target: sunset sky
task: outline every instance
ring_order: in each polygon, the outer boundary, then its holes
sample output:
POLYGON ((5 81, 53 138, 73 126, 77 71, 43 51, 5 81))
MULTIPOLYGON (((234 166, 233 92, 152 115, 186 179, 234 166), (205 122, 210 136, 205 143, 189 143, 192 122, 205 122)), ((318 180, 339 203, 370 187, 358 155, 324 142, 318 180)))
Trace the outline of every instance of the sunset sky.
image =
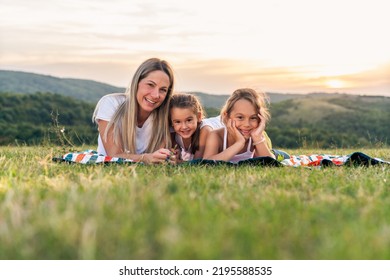
POLYGON ((177 81, 176 89, 180 91, 199 91, 215 94, 229 94, 238 87, 251 87, 269 92, 290 93, 329 92, 339 92, 374 95, 390 95, 390 0, 244 0, 228 1, 198 0, 194 1, 176 0, 151 1, 147 0, 0 0, 0 69, 32 72, 60 77, 90 79, 126 88, 139 64, 149 57, 157 57, 168 60, 175 70, 177 81))

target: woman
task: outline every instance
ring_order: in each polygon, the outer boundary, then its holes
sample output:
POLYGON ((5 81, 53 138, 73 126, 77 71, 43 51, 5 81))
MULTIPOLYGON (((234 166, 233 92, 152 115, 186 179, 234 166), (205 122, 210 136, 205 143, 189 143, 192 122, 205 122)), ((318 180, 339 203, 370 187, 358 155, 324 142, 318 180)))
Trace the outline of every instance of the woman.
POLYGON ((135 72, 131 84, 127 89, 125 93, 117 93, 106 95, 99 100, 92 117, 93 121, 97 123, 99 132, 98 143, 98 153, 114 157, 118 157, 130 159, 137 162, 149 163, 175 162, 175 158, 170 150, 171 144, 168 120, 169 108, 169 100, 173 91, 174 83, 174 77, 172 68, 166 61, 155 58, 151 58, 142 63, 135 72))

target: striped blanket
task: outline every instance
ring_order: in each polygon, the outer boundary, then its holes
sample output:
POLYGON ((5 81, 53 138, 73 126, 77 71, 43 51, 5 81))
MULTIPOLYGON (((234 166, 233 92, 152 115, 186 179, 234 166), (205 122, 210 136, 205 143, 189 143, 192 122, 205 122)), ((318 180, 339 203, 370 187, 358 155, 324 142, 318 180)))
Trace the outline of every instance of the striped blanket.
POLYGON ((87 151, 79 152, 71 152, 64 155, 60 157, 56 157, 52 160, 58 162, 77 163, 86 164, 109 163, 132 163, 132 160, 122 158, 105 156, 97 153, 97 151, 91 150, 85 150, 87 151))
MULTIPOLYGON (((240 165, 263 166, 290 166, 297 167, 301 166, 308 167, 335 166, 353 165, 366 166, 382 164, 390 165, 390 162, 379 158, 374 158, 360 152, 356 152, 348 155, 328 155, 324 154, 302 155, 289 155, 283 151, 273 150, 277 157, 277 160, 270 157, 259 157, 245 160, 235 163, 223 161, 207 160, 194 160, 182 163, 188 165, 225 165, 236 166, 240 165)), ((97 164, 102 163, 106 164, 111 163, 126 164, 140 164, 128 159, 99 155, 94 149, 81 152, 71 152, 59 157, 53 158, 53 161, 60 162, 86 164, 97 164)))

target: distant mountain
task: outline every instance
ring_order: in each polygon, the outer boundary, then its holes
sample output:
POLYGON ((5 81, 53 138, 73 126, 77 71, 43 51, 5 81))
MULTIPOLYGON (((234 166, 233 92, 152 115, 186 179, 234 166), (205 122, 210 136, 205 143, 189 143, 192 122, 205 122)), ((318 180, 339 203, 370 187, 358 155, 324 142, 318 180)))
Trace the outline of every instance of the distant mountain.
MULTIPOLYGON (((200 92, 188 92, 197 96, 198 96, 201 102, 204 106, 204 107, 221 109, 222 107, 225 103, 229 96, 230 95, 213 95, 200 92)), ((266 93, 271 103, 275 103, 291 99, 298 99, 303 98, 307 95, 301 94, 290 94, 270 93, 266 93)))
POLYGON ((61 78, 45 75, 14 71, 0 70, 0 92, 19 93, 25 93, 48 92, 55 93, 95 103, 104 95, 108 93, 119 92, 123 92, 125 89, 90 80, 61 78))
MULTIPOLYGON (((95 103, 105 94, 116 92, 124 92, 125 88, 116 87, 111 85, 90 80, 77 79, 61 78, 45 75, 15 71, 0 70, 0 92, 19 93, 25 93, 48 92, 55 93, 95 103)), ((201 92, 191 92, 199 97, 202 103, 206 107, 220 109, 227 99, 229 95, 214 95, 201 92)), ((305 97, 305 95, 299 94, 290 94, 268 93, 268 95, 273 103, 285 100, 305 97)))

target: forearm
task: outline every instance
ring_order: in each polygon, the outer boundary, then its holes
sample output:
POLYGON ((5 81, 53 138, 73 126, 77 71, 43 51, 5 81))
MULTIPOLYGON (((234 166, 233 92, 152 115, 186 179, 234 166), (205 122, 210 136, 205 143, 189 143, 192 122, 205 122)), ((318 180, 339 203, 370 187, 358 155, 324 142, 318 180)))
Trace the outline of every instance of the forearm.
POLYGON ((255 148, 255 157, 262 157, 266 156, 271 157, 275 159, 275 156, 269 148, 267 144, 266 138, 264 136, 264 138, 258 141, 253 143, 253 144, 255 148))
POLYGON ((117 153, 112 156, 113 157, 115 157, 129 159, 135 162, 146 163, 144 164, 150 163, 151 159, 150 161, 151 154, 146 153, 138 154, 132 154, 125 152, 123 153, 117 153))
POLYGON ((219 153, 208 157, 205 159, 216 160, 229 161, 236 155, 240 152, 243 147, 245 143, 236 142, 236 143, 219 153))

